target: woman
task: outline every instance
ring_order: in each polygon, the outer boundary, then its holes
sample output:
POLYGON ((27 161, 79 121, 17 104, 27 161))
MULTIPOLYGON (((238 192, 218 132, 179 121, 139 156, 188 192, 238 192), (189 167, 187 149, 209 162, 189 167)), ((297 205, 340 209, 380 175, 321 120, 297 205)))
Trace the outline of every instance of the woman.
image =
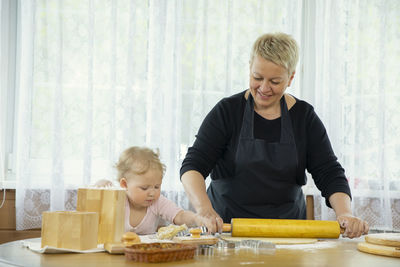
POLYGON ((194 143, 189 149, 181 168, 181 180, 191 202, 199 215, 209 218, 207 226, 212 232, 221 231, 223 221, 229 223, 231 218, 264 218, 305 219, 306 214, 304 197, 301 187, 306 184, 305 170, 311 173, 316 185, 326 200, 326 204, 334 209, 338 221, 345 230, 344 236, 352 238, 367 233, 369 228, 367 222, 353 216, 350 208, 351 196, 350 189, 342 167, 337 161, 324 127, 310 104, 285 93, 286 88, 290 86, 295 74, 295 69, 298 59, 298 48, 295 40, 287 34, 278 33, 261 35, 254 44, 250 60, 250 89, 221 100, 204 119, 194 143), (212 181, 206 192, 205 178, 210 174, 212 181))

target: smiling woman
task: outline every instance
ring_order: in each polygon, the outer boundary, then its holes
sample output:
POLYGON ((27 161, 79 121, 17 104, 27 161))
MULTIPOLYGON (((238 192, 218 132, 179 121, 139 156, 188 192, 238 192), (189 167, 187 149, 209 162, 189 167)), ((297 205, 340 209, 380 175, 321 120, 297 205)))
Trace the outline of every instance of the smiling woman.
POLYGON ((260 56, 255 56, 255 57, 250 66, 250 89, 254 99, 255 105, 254 107, 256 112, 266 119, 274 119, 280 117, 280 105, 279 101, 283 95, 287 87, 289 87, 294 77, 294 70, 289 76, 287 71, 285 68, 267 60, 260 56))
POLYGON ((334 153, 324 126, 311 105, 304 101, 296 98, 289 108, 284 94, 295 74, 294 70, 297 64, 297 43, 290 35, 282 33, 274 33, 261 35, 255 42, 250 60, 250 72, 257 75, 256 79, 250 78, 250 89, 223 99, 210 111, 201 125, 194 144, 189 149, 181 168, 181 179, 187 193, 197 212, 211 221, 207 226, 212 231, 222 231, 222 222, 228 223, 238 218, 306 219, 305 201, 301 186, 306 184, 305 169, 309 172, 325 200, 327 206, 334 209, 338 223, 344 228, 344 235, 353 238, 368 233, 369 227, 367 222, 352 215, 350 206, 351 192, 342 167, 334 153), (210 174, 212 182, 205 191, 204 180, 210 174), (272 86, 270 80, 280 79, 280 83, 272 86))
MULTIPOLYGON (((280 104, 279 102, 287 87, 290 87, 295 74, 295 70, 299 59, 298 46, 295 40, 284 34, 267 34, 260 36, 255 42, 250 57, 250 90, 253 96, 255 105, 254 106, 255 111, 263 117, 267 119, 275 119, 280 117, 280 104)), ((288 97, 293 101, 294 97, 288 97)))

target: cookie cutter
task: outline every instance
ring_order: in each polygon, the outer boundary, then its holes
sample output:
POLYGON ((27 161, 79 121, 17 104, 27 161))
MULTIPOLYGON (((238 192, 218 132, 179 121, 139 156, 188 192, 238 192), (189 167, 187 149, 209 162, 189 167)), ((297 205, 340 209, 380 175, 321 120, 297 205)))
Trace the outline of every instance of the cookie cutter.
POLYGON ((195 252, 195 255, 198 256, 200 255, 210 257, 214 255, 214 248, 216 248, 212 245, 198 245, 198 246, 195 252))
POLYGON ((276 247, 274 243, 265 241, 249 239, 242 240, 238 241, 228 240, 224 238, 219 234, 214 235, 220 239, 216 245, 217 248, 222 249, 244 249, 253 251, 254 253, 261 254, 273 254, 275 251, 276 247))

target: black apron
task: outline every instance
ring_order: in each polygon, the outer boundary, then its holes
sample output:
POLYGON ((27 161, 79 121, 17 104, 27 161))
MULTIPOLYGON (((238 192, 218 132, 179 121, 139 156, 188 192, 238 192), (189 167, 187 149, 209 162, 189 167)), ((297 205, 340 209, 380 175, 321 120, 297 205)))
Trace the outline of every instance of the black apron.
POLYGON ((242 125, 235 157, 235 168, 233 177, 229 178, 212 180, 207 191, 213 207, 225 222, 229 223, 232 218, 269 218, 292 219, 306 219, 306 213, 304 196, 301 187, 296 181, 296 175, 298 162, 296 146, 290 117, 284 96, 280 99, 281 111, 281 131, 280 142, 274 143, 269 143, 262 139, 254 139, 254 100, 250 93, 245 108, 242 125))

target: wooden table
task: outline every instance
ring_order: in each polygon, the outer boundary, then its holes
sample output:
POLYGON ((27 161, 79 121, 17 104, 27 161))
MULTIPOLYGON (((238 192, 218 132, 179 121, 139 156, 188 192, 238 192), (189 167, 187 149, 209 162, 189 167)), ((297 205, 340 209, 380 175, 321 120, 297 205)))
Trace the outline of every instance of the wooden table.
POLYGON ((196 256, 193 260, 171 262, 167 263, 147 264, 133 262, 125 260, 124 255, 111 255, 107 253, 79 254, 39 254, 21 246, 21 241, 16 241, 7 243, 0 245, 0 266, 5 263, 21 266, 116 266, 194 266, 203 267, 208 266, 212 267, 253 266, 321 266, 344 267, 350 266, 359 267, 377 266, 380 267, 400 266, 400 258, 395 258, 375 255, 359 252, 356 247, 358 242, 363 241, 364 238, 355 239, 353 240, 340 238, 336 240, 329 240, 329 246, 293 245, 288 249, 288 245, 284 246, 278 246, 274 253, 270 255, 266 254, 256 254, 250 251, 236 249, 214 249, 214 254, 209 256, 203 255, 196 256))

